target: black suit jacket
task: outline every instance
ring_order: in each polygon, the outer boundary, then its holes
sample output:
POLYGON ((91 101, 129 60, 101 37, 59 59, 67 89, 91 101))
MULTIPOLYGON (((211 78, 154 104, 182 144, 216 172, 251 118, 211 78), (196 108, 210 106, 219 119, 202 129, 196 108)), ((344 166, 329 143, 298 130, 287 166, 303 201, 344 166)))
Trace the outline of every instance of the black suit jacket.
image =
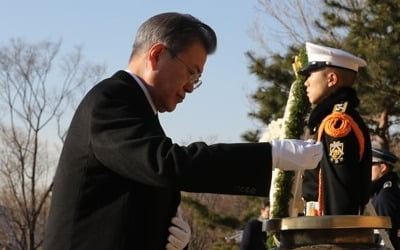
POLYGON ((245 227, 243 231, 241 243, 240 248, 240 250, 267 250, 267 234, 266 232, 262 230, 263 223, 262 221, 257 219, 258 220, 253 220, 248 223, 245 227))
POLYGON ((271 152, 269 143, 247 143, 207 145, 201 142, 194 143, 187 146, 179 146, 165 135, 157 117, 152 110, 141 88, 131 75, 124 71, 119 71, 110 78, 104 80, 92 88, 81 102, 72 120, 60 158, 54 181, 54 187, 44 246, 45 250, 70 249, 108 249, 127 249, 152 250, 165 249, 171 219, 175 214, 180 201, 180 191, 267 196, 269 191, 271 174, 271 152))

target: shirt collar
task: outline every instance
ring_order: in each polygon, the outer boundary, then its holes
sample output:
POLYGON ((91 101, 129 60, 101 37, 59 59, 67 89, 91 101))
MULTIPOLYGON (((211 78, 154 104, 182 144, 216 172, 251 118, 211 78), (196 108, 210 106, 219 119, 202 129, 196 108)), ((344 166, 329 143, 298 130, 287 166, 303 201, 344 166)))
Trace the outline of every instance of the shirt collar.
POLYGON ((145 85, 140 79, 139 77, 138 77, 133 73, 127 69, 125 71, 131 75, 136 81, 144 93, 155 115, 158 112, 150 95, 150 94, 145 85))

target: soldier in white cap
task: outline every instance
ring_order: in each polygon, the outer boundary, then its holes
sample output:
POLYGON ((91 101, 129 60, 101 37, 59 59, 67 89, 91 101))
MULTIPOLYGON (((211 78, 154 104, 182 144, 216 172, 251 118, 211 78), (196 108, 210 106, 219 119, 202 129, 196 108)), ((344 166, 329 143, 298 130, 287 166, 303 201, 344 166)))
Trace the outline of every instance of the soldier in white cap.
MULTIPOLYGON (((390 152, 383 149, 373 148, 372 151, 373 160, 372 167, 372 203, 377 214, 381 216, 390 216, 392 227, 389 231, 389 238, 395 250, 400 250, 400 190, 398 184, 399 178, 397 174, 392 171, 395 163, 399 160, 397 156, 390 152)), ((380 240, 378 237, 378 243, 380 240)))
POLYGON ((369 193, 371 182, 371 144, 368 129, 357 110, 359 100, 355 90, 352 86, 356 81, 359 68, 366 66, 366 62, 360 58, 343 50, 322 46, 307 42, 306 49, 309 63, 297 73, 307 77, 305 83, 307 96, 313 107, 308 122, 308 126, 315 139, 322 142, 324 146, 324 155, 317 169, 310 171, 305 171, 303 177, 303 198, 306 202, 317 203, 318 207, 316 215, 347 215, 362 214, 364 208, 369 199, 369 193))

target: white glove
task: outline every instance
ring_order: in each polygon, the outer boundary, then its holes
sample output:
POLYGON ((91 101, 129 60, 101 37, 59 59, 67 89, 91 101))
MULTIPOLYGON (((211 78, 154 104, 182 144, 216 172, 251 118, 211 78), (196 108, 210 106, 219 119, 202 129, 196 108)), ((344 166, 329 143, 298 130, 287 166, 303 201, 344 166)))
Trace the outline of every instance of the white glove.
POLYGON ((278 168, 282 170, 290 170, 311 169, 315 168, 318 164, 322 157, 323 151, 323 147, 321 142, 314 143, 314 141, 310 140, 308 141, 292 139, 284 139, 280 140, 275 140, 271 141, 272 149, 272 168, 278 168))
POLYGON ((184 249, 189 242, 191 234, 191 232, 189 224, 185 221, 183 219, 180 212, 179 207, 175 218, 174 216, 171 221, 173 225, 168 229, 170 233, 166 247, 167 250, 180 250, 184 249))

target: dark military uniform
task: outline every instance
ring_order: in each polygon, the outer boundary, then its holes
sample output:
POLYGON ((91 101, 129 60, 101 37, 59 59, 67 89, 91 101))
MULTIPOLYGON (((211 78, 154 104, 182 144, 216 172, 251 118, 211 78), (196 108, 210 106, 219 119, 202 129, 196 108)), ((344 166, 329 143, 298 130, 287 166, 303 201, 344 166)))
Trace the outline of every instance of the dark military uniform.
MULTIPOLYGON (((395 250, 400 250, 400 190, 398 186, 399 178, 396 173, 390 171, 378 179, 373 182, 372 187, 372 203, 376 211, 377 215, 384 216, 389 216, 391 219, 392 228, 389 231, 389 236, 392 244, 395 250)), ((385 151, 381 150, 373 151, 374 157, 380 158, 376 161, 382 161, 387 163, 385 164, 392 164, 387 160, 391 161, 392 153, 385 154, 385 151)), ((394 162, 398 159, 392 158, 394 162)))
POLYGON ((390 216, 391 218, 392 227, 389 231, 389 236, 392 243, 396 250, 400 249, 400 210, 400 190, 398 186, 398 178, 397 174, 393 172, 389 172, 373 183, 373 193, 372 202, 377 214, 383 216, 390 216))
POLYGON ((320 139, 324 146, 324 154, 319 166, 315 169, 305 171, 303 177, 303 197, 305 201, 318 201, 320 198, 323 215, 345 215, 362 213, 364 207, 369 199, 369 193, 371 181, 371 144, 368 129, 356 109, 359 104, 359 100, 354 89, 349 87, 342 87, 320 102, 311 112, 308 125, 312 134, 314 134, 317 140, 319 129, 320 139))

